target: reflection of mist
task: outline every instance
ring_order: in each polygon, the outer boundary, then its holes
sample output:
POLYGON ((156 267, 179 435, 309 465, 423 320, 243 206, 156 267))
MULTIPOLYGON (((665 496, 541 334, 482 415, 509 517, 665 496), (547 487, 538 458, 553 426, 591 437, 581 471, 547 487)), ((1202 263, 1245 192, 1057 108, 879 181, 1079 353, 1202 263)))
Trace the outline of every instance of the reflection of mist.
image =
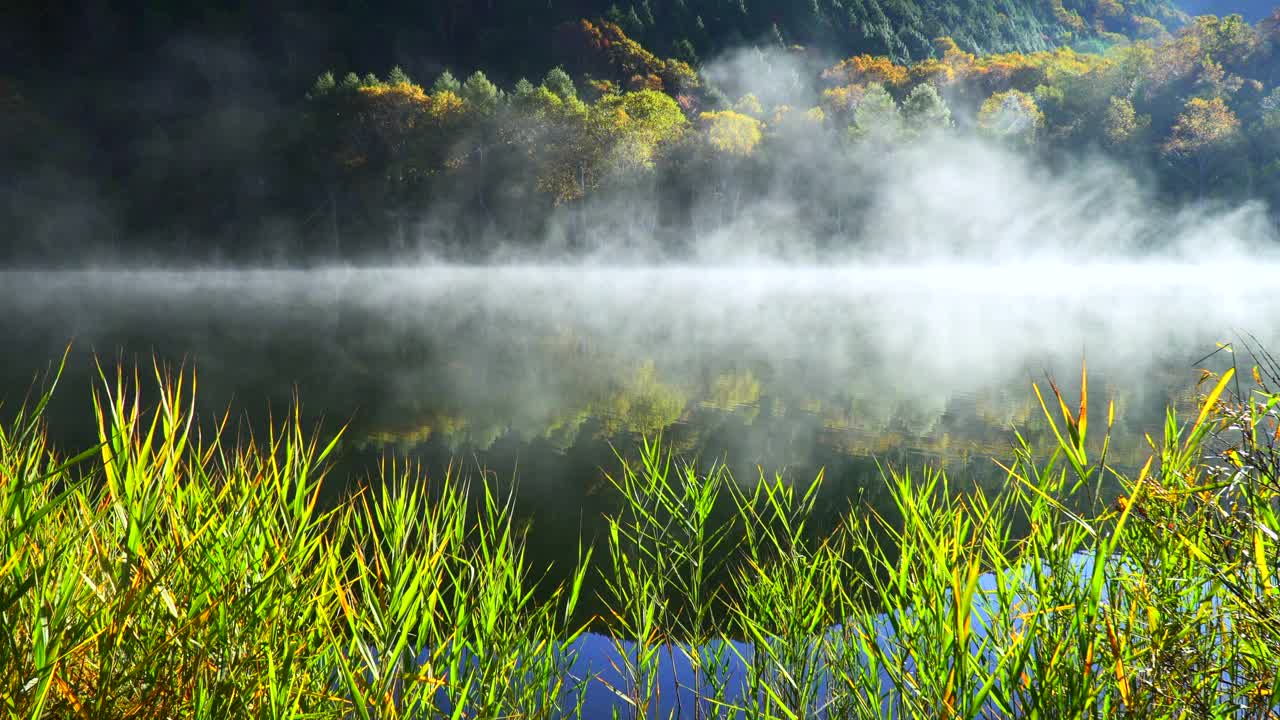
MULTIPOLYGON (((5 336, 16 340, 5 359, 7 396, 24 389, 31 373, 74 337, 83 370, 90 350, 112 358, 117 350, 194 360, 213 403, 235 397, 250 414, 263 412, 265 401, 286 405, 296 385, 305 404, 337 421, 355 417, 354 437, 404 450, 435 441, 455 453, 486 449, 502 438, 565 449, 586 438, 619 440, 663 432, 689 452, 733 446, 749 463, 803 462, 818 444, 863 456, 908 447, 942 457, 961 449, 1002 452, 1009 427, 1034 421, 1027 384, 1048 374, 1071 379, 1086 355, 1097 379, 1133 414, 1159 413, 1173 388, 1193 381, 1189 363, 1239 329, 1272 336, 1280 300, 1263 288, 1235 282, 1207 288, 1205 277, 1234 277, 1233 265, 1116 262, 1079 265, 1028 263, 984 266, 975 264, 608 268, 584 266, 435 267, 407 270, 263 271, 9 274, 4 278, 5 336)), ((1134 418, 1131 430, 1151 429, 1134 418)))

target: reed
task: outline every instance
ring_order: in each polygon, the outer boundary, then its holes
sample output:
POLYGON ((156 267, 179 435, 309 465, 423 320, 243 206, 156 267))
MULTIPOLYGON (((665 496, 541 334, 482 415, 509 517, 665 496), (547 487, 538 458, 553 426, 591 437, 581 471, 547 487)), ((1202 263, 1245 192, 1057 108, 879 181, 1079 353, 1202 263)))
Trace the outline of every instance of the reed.
POLYGON ((375 478, 333 504, 319 501, 341 432, 321 442, 293 413, 261 436, 232 443, 221 426, 203 434, 194 419, 195 376, 154 370, 159 402, 141 407, 138 376, 103 375, 92 404, 100 443, 75 457, 60 457, 47 442, 42 417, 53 387, 21 408, 0 434, 0 710, 7 718, 555 718, 583 716, 587 693, 604 689, 614 700, 614 717, 761 718, 1203 717, 1270 718, 1280 713, 1280 394, 1273 388, 1280 369, 1264 355, 1246 387, 1232 370, 1211 379, 1196 417, 1185 422, 1171 411, 1145 465, 1131 474, 1109 463, 1112 406, 1098 431, 1092 421, 1086 372, 1079 399, 1068 402, 1056 386, 1034 389, 1057 446, 1034 449, 1021 435, 1002 464, 1008 480, 998 491, 954 487, 940 470, 887 468, 882 475, 892 503, 883 513, 855 504, 832 529, 815 524, 819 485, 761 476, 742 483, 721 466, 700 470, 651 439, 607 476, 621 508, 607 518, 608 536, 582 546, 569 580, 551 588, 527 554, 510 487, 455 471, 428 479, 413 465, 388 460, 375 478), (615 672, 604 678, 580 670, 581 595, 597 579, 615 672))

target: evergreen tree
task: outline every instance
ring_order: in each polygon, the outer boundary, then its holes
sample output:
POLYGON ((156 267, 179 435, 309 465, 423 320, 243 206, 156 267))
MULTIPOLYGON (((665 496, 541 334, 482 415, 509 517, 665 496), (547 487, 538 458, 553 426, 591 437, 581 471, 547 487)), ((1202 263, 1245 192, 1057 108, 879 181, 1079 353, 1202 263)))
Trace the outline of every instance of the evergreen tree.
POLYGON ((913 88, 904 101, 902 108, 903 121, 909 131, 916 134, 949 127, 952 125, 950 109, 942 98, 933 84, 925 82, 913 88))
POLYGON ((456 94, 460 93, 461 88, 461 83, 454 77, 450 71, 446 69, 434 82, 431 88, 431 94, 438 94, 446 92, 456 94))
POLYGON ((469 76, 461 88, 460 95, 475 111, 483 115, 490 115, 496 110, 499 99, 499 92, 497 87, 489 81, 483 72, 477 71, 469 76))
POLYGON ((334 91, 336 84, 332 71, 326 71, 319 76, 315 82, 308 96, 310 98, 317 98, 325 96, 334 91))
POLYGON ((387 83, 393 85, 407 84, 412 84, 411 79, 399 65, 395 65, 390 71, 387 78, 387 83))
POLYGON ((548 72, 543 82, 543 86, 563 100, 568 100, 576 97, 576 90, 573 82, 569 75, 560 67, 555 67, 548 72))

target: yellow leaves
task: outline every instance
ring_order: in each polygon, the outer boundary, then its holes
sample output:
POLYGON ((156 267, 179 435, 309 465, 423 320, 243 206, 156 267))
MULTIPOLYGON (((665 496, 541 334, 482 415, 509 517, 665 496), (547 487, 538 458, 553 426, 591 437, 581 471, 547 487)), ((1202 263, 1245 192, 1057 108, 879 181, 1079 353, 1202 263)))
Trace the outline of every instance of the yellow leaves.
POLYGON ((824 91, 822 101, 828 111, 838 116, 851 113, 861 101, 866 92, 866 86, 858 84, 853 84, 829 89, 824 91))
POLYGON ((953 66, 934 58, 928 58, 910 66, 908 71, 911 81, 917 84, 928 82, 938 87, 943 87, 953 82, 957 76, 953 66))
POLYGON ((406 82, 393 83, 380 83, 372 85, 361 86, 358 91, 361 95, 372 99, 407 102, 423 103, 427 102, 427 96, 423 88, 417 84, 406 82))
POLYGON ((661 91, 663 88, 663 81, 656 73, 636 73, 631 76, 628 81, 628 87, 632 90, 644 90, 661 91))
POLYGON ((1103 121, 1103 129, 1108 144, 1115 146, 1123 144, 1130 140, 1138 131, 1150 124, 1150 116, 1138 116, 1130 99, 1112 96, 1109 100, 1107 108, 1104 112, 1103 121))
POLYGON ((1011 139, 1027 143, 1034 142, 1039 129, 1044 126, 1044 116, 1033 99, 1029 94, 1016 90, 1009 90, 1004 92, 993 94, 981 106, 978 118, 979 129, 989 135, 1011 139))
POLYGON ((823 71, 822 77, 843 85, 854 84, 864 84, 874 82, 889 86, 898 86, 906 84, 909 78, 908 68, 897 65, 889 57, 864 54, 845 60, 834 66, 823 71))
POLYGON ((1261 528, 1254 530, 1253 545, 1254 557, 1257 570, 1259 574, 1259 579, 1265 588, 1264 593, 1269 596, 1275 594, 1275 587, 1272 583, 1271 576, 1271 571, 1267 563, 1264 537, 1261 528))
POLYGON ((605 95, 588 107, 579 101, 566 101, 562 106, 548 107, 545 116, 560 128, 553 136, 557 139, 543 148, 548 158, 538 178, 538 187, 563 202, 580 198, 611 174, 652 170, 656 156, 683 134, 688 123, 678 103, 671 97, 652 89, 618 95, 605 95))
POLYGON ((764 114, 764 110, 763 106, 759 100, 754 94, 749 93, 744 95, 734 104, 733 109, 736 112, 758 118, 764 114))
POLYGON ((776 131, 789 131, 810 132, 824 124, 826 119, 826 112, 820 107, 812 107, 802 112, 788 104, 775 106, 769 125, 776 131))
POLYGON ((1194 155, 1217 146, 1224 144, 1234 138, 1240 126, 1240 121, 1221 97, 1209 98, 1192 98, 1185 105, 1184 112, 1179 115, 1169 138, 1163 146, 1164 153, 1172 155, 1194 155))
POLYGON ((1051 6, 1055 18, 1059 23, 1068 27, 1075 31, 1079 31, 1084 30, 1087 26, 1083 19, 1079 14, 1072 10, 1066 9, 1063 5, 1062 0, 1051 0, 1051 6))
POLYGON ((701 116, 708 142, 717 150, 726 154, 744 157, 752 154, 762 139, 762 123, 754 118, 734 111, 704 112, 701 116))
POLYGON ((676 59, 668 59, 663 62, 660 74, 666 91, 672 94, 687 93, 701 86, 697 72, 686 62, 676 59))
POLYGON ((652 90, 642 90, 617 96, 605 96, 593 108, 590 116, 595 126, 592 130, 598 137, 618 143, 620 148, 631 153, 625 160, 646 168, 651 167, 653 158, 659 146, 678 138, 685 128, 687 121, 675 100, 660 92, 652 90))
POLYGON ((427 112, 431 118, 437 120, 454 119, 460 116, 465 110, 463 98, 450 91, 443 91, 430 97, 427 103, 427 112))
POLYGON ((1108 615, 1105 619, 1108 643, 1114 657, 1114 671, 1122 702, 1127 706, 1130 701, 1131 692, 1124 661, 1125 651, 1123 639, 1116 633, 1113 623, 1108 615))

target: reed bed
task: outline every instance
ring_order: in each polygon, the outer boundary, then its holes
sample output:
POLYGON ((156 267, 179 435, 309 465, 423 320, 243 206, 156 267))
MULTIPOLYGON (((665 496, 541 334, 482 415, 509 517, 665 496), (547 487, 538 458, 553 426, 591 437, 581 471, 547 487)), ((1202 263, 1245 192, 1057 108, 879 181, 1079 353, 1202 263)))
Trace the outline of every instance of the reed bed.
POLYGON ((28 404, 0 434, 0 714, 9 718, 669 718, 1276 717, 1280 712, 1280 394, 1271 388, 1280 369, 1265 361, 1245 388, 1232 370, 1210 380, 1197 416, 1185 422, 1171 411, 1144 467, 1130 474, 1108 464, 1112 407, 1099 434, 1091 432, 1087 373, 1070 404, 1055 387, 1034 389, 1058 444, 1048 453, 1019 439, 1003 463, 1008 481, 997 491, 954 487, 940 471, 885 468, 892 507, 883 513, 855 504, 834 527, 814 521, 821 477, 798 486, 777 476, 735 480, 722 466, 700 471, 651 440, 608 477, 619 502, 604 538, 584 538, 576 567, 554 588, 528 558, 509 488, 453 472, 427 479, 413 466, 388 461, 379 477, 335 503, 320 503, 321 487, 341 434, 322 443, 293 414, 260 438, 231 443, 221 431, 202 435, 194 420, 194 376, 155 372, 160 402, 141 408, 138 377, 104 377, 93 404, 100 444, 78 456, 61 458, 48 444, 42 420, 48 393, 28 404), (612 647, 606 672, 583 670, 581 602, 588 586, 597 587, 606 616, 594 619, 612 647), (589 710, 592 693, 610 698, 608 711, 589 710), (1120 491, 1119 501, 1102 501, 1104 487, 1120 491))

